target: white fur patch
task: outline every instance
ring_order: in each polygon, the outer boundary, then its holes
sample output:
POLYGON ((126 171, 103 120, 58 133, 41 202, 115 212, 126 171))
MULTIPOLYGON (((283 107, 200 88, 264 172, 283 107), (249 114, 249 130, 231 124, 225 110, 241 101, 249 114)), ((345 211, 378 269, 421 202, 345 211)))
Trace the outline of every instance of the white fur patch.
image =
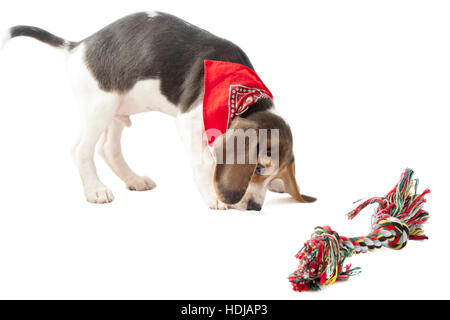
POLYGON ((9 28, 3 35, 1 39, 0 45, 0 49, 3 49, 6 44, 11 38, 11 33, 9 28))
POLYGON ((153 111, 158 111, 173 116, 178 116, 180 109, 169 101, 161 92, 161 83, 159 79, 150 79, 148 80, 138 81, 130 91, 123 95, 121 105, 117 113, 119 115, 131 115, 144 112, 153 111))
POLYGON ((154 18, 158 16, 160 14, 156 11, 150 11, 152 12, 147 12, 148 17, 150 18, 154 18))

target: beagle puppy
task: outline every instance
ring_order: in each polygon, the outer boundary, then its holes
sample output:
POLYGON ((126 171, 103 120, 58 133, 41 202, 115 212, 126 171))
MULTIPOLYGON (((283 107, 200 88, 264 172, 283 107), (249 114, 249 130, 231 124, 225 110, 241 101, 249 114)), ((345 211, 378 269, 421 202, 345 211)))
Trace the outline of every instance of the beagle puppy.
POLYGON ((148 177, 139 175, 130 169, 121 152, 121 135, 124 127, 131 127, 130 115, 157 110, 175 117, 181 137, 191 158, 195 181, 207 206, 212 209, 261 210, 267 190, 289 194, 299 202, 314 202, 314 198, 301 195, 295 179, 295 168, 291 130, 288 125, 275 111, 271 94, 257 76, 249 59, 241 49, 232 43, 171 15, 159 12, 129 14, 80 42, 67 41, 39 28, 27 26, 16 26, 9 29, 3 44, 13 37, 25 36, 34 38, 66 52, 69 75, 81 112, 81 133, 73 149, 73 157, 79 171, 87 201, 94 203, 110 203, 114 198, 112 193, 98 178, 94 161, 96 144, 102 158, 130 190, 143 191, 155 188, 155 183, 148 177), (205 126, 206 119, 220 122, 226 128, 216 128, 214 140, 210 138, 205 126), (206 67, 213 79, 206 85, 206 67), (243 141, 244 147, 235 146, 235 140, 243 141), (206 91, 210 100, 205 104, 206 91), (244 161, 232 161, 239 158, 244 161))

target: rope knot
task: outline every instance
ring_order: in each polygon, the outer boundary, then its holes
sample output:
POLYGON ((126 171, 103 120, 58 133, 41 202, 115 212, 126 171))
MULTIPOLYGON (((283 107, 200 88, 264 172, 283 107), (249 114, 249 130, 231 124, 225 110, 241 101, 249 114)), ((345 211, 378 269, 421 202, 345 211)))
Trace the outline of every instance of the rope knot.
POLYGON ((373 231, 377 234, 381 234, 383 238, 381 242, 387 242, 386 246, 390 248, 395 250, 399 250, 405 247, 409 239, 410 231, 408 225, 397 218, 391 216, 387 218, 380 220, 373 225, 373 231))

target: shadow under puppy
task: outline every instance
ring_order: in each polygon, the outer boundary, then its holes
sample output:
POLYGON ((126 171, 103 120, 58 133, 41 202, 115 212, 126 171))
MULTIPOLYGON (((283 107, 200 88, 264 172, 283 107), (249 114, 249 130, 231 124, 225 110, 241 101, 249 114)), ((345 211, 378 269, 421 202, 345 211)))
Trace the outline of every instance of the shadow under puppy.
POLYGON ((146 12, 127 16, 115 22, 80 42, 70 42, 39 28, 27 26, 17 26, 9 29, 4 42, 21 35, 34 38, 66 52, 69 75, 80 108, 81 120, 81 132, 73 150, 73 156, 81 177, 87 201, 94 203, 108 203, 114 200, 112 192, 99 180, 94 162, 95 148, 97 144, 100 155, 130 190, 143 191, 153 189, 156 185, 150 178, 138 175, 127 165, 121 151, 121 135, 125 126, 131 127, 130 116, 141 112, 158 111, 174 116, 183 142, 192 160, 195 181, 207 206, 213 209, 261 210, 267 189, 282 193, 286 192, 300 202, 313 202, 314 198, 301 195, 296 182, 292 136, 289 126, 275 111, 271 93, 260 80, 246 54, 234 44, 171 15, 158 12, 146 12), (236 140, 244 141, 245 148, 233 145, 236 140), (244 140, 240 139, 236 132, 244 133, 244 140), (227 155, 225 160, 216 158, 220 155, 227 155), (232 157, 228 157, 230 149, 235 153, 232 157), (244 157, 245 161, 229 161, 244 157), (248 135, 249 130, 257 135, 248 135), (265 146, 261 151, 262 140, 265 146), (268 135, 268 131, 277 133, 268 135))

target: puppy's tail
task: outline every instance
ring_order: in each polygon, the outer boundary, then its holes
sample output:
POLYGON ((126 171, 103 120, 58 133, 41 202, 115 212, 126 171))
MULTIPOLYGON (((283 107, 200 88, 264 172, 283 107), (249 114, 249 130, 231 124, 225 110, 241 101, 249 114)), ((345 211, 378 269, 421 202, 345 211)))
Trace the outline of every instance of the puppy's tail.
POLYGON ((49 32, 39 28, 30 26, 16 26, 9 29, 5 34, 0 45, 2 49, 7 42, 11 39, 15 37, 24 36, 34 38, 38 40, 56 48, 64 49, 69 51, 73 49, 79 43, 69 41, 52 34, 49 32))

